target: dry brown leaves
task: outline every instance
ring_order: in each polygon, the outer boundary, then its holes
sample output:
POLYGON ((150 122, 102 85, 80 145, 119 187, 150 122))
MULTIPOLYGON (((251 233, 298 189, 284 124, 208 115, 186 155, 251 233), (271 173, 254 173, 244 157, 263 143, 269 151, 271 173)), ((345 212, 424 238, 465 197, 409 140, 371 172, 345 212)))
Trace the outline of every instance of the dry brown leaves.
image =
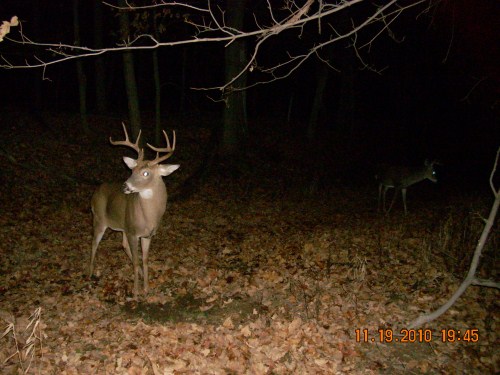
MULTIPOLYGON (((448 297, 460 282, 448 272, 435 244, 440 221, 439 215, 419 207, 406 218, 396 213, 388 218, 375 214, 376 187, 347 192, 328 191, 309 199, 291 190, 279 190, 286 183, 247 175, 235 181, 215 176, 189 200, 170 202, 160 233, 153 239, 150 258, 151 292, 139 301, 131 301, 132 275, 128 259, 121 249, 119 236, 108 233, 97 254, 96 279, 86 278, 91 242, 90 197, 95 186, 56 183, 54 169, 70 175, 76 166, 98 178, 109 175, 124 179, 126 172, 119 167, 120 154, 109 151, 116 163, 104 155, 100 164, 95 161, 97 150, 89 154, 85 147, 66 147, 58 141, 36 142, 29 158, 41 157, 47 166, 58 164, 57 168, 37 171, 36 179, 21 167, 11 166, 7 171, 8 181, 1 202, 4 214, 0 215, 0 317, 5 333, 0 342, 0 373, 112 374, 249 374, 422 373, 492 373, 498 370, 498 308, 494 291, 470 289, 451 311, 428 327, 435 333, 433 343, 404 343, 356 342, 355 329, 367 329, 374 338, 378 329, 392 329, 396 333, 415 316, 436 306, 448 297), (441 328, 480 329, 479 343, 441 343, 438 336, 441 328), (31 315, 38 307, 40 315, 34 319, 31 315)), ((180 136, 178 150, 184 167, 166 183, 175 190, 199 162, 200 145, 183 144, 180 136)), ((9 150, 21 161, 27 144, 21 139, 9 150)), ((184 137, 196 140, 196 130, 184 137)), ((9 165, 0 155, 2 165, 9 165)))

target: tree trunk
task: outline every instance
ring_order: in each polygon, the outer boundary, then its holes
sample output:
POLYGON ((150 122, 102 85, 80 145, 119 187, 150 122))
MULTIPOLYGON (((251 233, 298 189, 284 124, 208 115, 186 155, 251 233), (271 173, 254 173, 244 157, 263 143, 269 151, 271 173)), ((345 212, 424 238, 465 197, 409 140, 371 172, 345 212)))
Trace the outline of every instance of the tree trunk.
MULTIPOLYGON (((30 74, 33 76, 34 83, 33 88, 33 99, 35 113, 41 111, 43 107, 43 82, 39 72, 36 70, 30 74)), ((42 11, 41 0, 35 0, 32 5, 33 9, 32 13, 33 21, 33 27, 34 35, 42 35, 43 25, 42 27, 43 22, 42 17, 42 11)))
POLYGON ((330 68, 325 62, 319 61, 316 63, 319 65, 317 70, 316 89, 308 125, 307 136, 309 143, 313 143, 316 136, 316 132, 318 127, 318 123, 321 110, 323 107, 323 98, 327 82, 329 77, 329 72, 330 68))
POLYGON ((355 93, 355 72, 353 64, 347 64, 342 70, 342 72, 339 77, 340 81, 340 86, 338 107, 336 119, 336 124, 345 135, 353 136, 355 131, 356 98, 355 93))
MULTIPOLYGON (((155 93, 155 142, 157 145, 160 144, 162 138, 161 135, 162 131, 161 118, 161 87, 160 76, 159 63, 158 50, 154 49, 152 54, 153 64, 153 74, 155 93)), ((155 16, 154 19, 154 28, 153 32, 156 39, 159 40, 158 26, 155 16)))
MULTIPOLYGON (((90 131, 88 126, 87 115, 87 79, 83 67, 83 63, 82 59, 76 59, 76 66, 78 82, 79 92, 79 103, 80 117, 83 130, 85 135, 88 137, 90 136, 90 131)), ((79 18, 79 0, 73 0, 73 17, 74 35, 75 45, 81 45, 80 35, 79 18)))
MULTIPOLYGON (((134 59, 132 52, 124 52, 123 55, 124 77, 128 103, 129 116, 130 120, 133 138, 137 137, 141 128, 140 112, 137 85, 135 74, 134 59)), ((130 35, 130 26, 129 22, 128 11, 120 11, 119 22, 120 20, 120 29, 123 40, 128 40, 130 35)), ((127 2, 124 0, 120 0, 119 5, 123 7, 127 7, 127 2)))
POLYGON ((324 106, 323 99, 325 90, 328 80, 330 67, 322 61, 318 61, 319 66, 317 67, 316 88, 307 130, 308 147, 310 150, 309 154, 312 159, 312 163, 310 180, 307 192, 310 196, 316 194, 320 180, 321 174, 325 167, 324 164, 324 147, 323 142, 318 142, 317 134, 320 118, 320 113, 324 106))
POLYGON ((182 58, 181 81, 180 104, 180 115, 181 123, 183 123, 185 119, 184 115, 185 111, 186 95, 186 69, 188 61, 188 47, 184 46, 182 48, 182 58))
MULTIPOLYGON (((244 91, 232 91, 229 89, 226 96, 226 106, 224 112, 224 117, 220 153, 222 155, 235 155, 240 153, 244 145, 245 140, 247 134, 246 111, 245 101, 246 97, 244 91)), ((230 44, 225 51, 225 77, 226 81, 230 80, 242 70, 247 60, 246 53, 245 40, 237 40, 230 44)), ((228 26, 241 30, 243 25, 245 6, 245 1, 237 0, 227 0, 227 6, 226 21, 228 26)), ((246 83, 246 73, 235 82, 235 86, 244 86, 246 83)))
MULTIPOLYGON (((104 61, 104 57, 97 57, 95 60, 95 91, 96 109, 98 113, 105 113, 107 110, 106 79, 106 71, 104 61)), ((103 4, 99 1, 94 1, 94 40, 95 48, 99 49, 104 47, 103 38, 104 21, 103 10, 103 4)))
POLYGON ((161 121, 161 91, 160 78, 159 65, 158 54, 157 50, 154 50, 152 55, 153 61, 153 73, 155 92, 155 143, 160 145, 161 139, 162 130, 161 121))

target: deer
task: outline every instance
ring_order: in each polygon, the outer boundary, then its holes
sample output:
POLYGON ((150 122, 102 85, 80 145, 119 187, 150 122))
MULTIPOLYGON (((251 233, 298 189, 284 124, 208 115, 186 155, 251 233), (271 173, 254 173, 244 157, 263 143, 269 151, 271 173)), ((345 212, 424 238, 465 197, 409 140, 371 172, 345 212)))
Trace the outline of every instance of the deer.
POLYGON ((398 167, 385 167, 377 177, 379 181, 378 208, 380 210, 382 200, 382 208, 384 212, 389 213, 395 201, 398 191, 401 191, 405 216, 407 213, 406 194, 409 187, 422 181, 427 180, 436 183, 437 181, 437 177, 434 165, 440 164, 436 161, 429 162, 429 161, 425 160, 424 165, 418 168, 398 167), (394 188, 395 190, 391 204, 388 210, 386 212, 386 193, 390 188, 394 188))
POLYGON ((152 160, 144 160, 144 149, 139 146, 141 132, 140 130, 135 143, 130 142, 125 124, 122 123, 125 139, 124 141, 113 141, 110 136, 109 140, 112 145, 129 147, 138 153, 137 159, 124 156, 123 161, 132 172, 129 178, 123 183, 104 183, 99 186, 92 196, 91 205, 93 216, 93 236, 89 274, 89 278, 93 276, 95 259, 98 246, 107 228, 123 233, 122 245, 133 265, 134 277, 134 299, 137 299, 139 292, 139 273, 143 279, 143 289, 145 294, 149 293, 148 276, 148 256, 151 239, 155 234, 166 209, 167 197, 167 189, 161 177, 169 175, 181 166, 177 164, 159 164, 173 155, 175 149, 176 139, 175 130, 173 134, 173 141, 171 146, 167 133, 163 130, 167 145, 165 148, 157 148, 147 143, 148 147, 156 152, 156 158, 152 160), (139 267, 139 240, 142 250, 142 268, 139 267))

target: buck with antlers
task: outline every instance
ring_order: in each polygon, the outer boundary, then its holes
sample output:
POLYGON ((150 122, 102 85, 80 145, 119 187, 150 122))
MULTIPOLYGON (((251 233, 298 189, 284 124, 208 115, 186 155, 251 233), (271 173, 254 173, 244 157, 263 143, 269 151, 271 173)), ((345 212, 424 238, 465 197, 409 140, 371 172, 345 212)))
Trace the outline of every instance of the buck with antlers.
POLYGON ((91 204, 93 215, 93 237, 90 267, 90 278, 93 274, 97 248, 107 228, 123 232, 123 246, 128 256, 132 260, 134 271, 134 298, 137 298, 139 291, 139 274, 142 273, 144 284, 144 292, 148 293, 148 253, 151 240, 157 229, 166 208, 167 192, 161 176, 166 176, 178 169, 180 165, 158 164, 173 155, 176 139, 174 130, 172 147, 165 131, 163 131, 167 144, 167 148, 159 148, 146 144, 158 154, 154 160, 144 160, 144 150, 139 147, 140 131, 135 143, 130 142, 125 125, 122 123, 125 136, 125 141, 113 141, 110 136, 110 143, 114 145, 130 147, 138 153, 138 160, 123 156, 124 163, 132 170, 131 176, 123 183, 103 183, 95 192, 92 198, 91 204), (139 238, 142 246, 142 270, 139 266, 139 238), (161 157, 160 153, 167 153, 161 157))

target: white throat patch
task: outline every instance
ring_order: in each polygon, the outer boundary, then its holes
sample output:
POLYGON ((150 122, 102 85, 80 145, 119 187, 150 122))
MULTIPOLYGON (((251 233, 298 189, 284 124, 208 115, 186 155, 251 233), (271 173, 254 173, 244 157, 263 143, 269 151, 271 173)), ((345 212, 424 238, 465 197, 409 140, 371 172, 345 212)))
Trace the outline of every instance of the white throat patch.
POLYGON ((139 193, 140 197, 144 199, 151 199, 153 196, 153 190, 151 189, 147 189, 140 192, 139 193))

